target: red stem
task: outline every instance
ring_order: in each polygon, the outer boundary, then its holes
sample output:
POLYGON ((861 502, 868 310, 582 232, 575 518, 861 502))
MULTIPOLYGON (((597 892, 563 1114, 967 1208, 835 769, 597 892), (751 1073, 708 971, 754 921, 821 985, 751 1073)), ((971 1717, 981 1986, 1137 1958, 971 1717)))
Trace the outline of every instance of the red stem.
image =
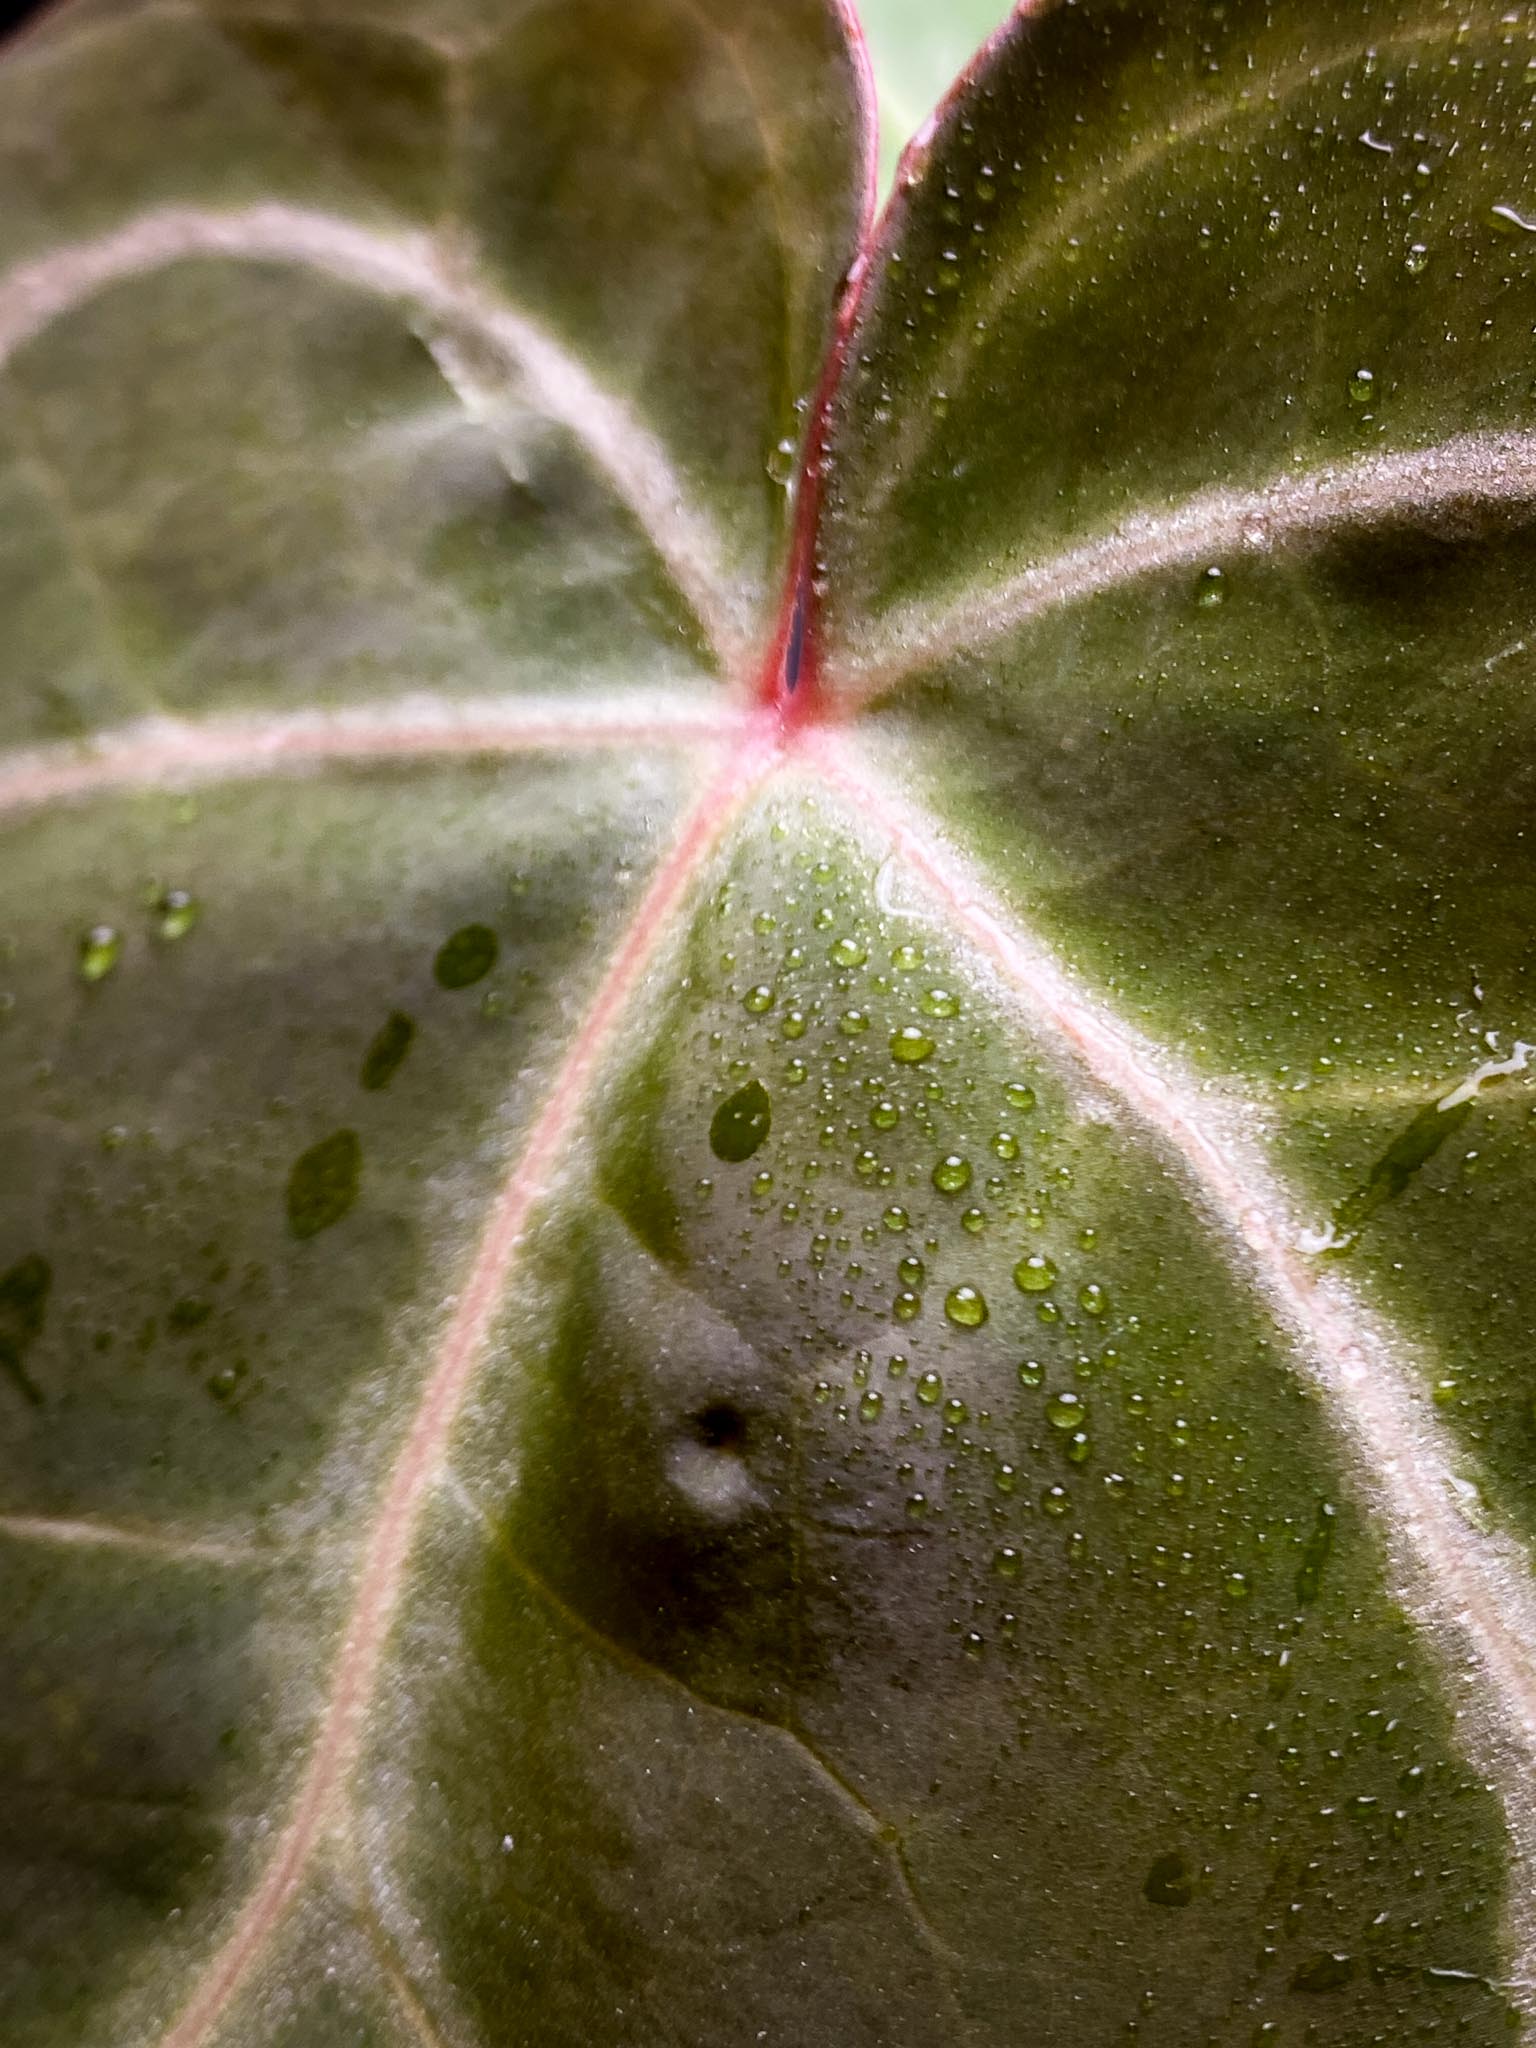
POLYGON ((844 24, 859 81, 860 114, 865 140, 865 196, 858 252, 843 286, 824 369, 809 418, 797 486, 795 517, 778 621, 758 684, 758 701, 777 714, 786 732, 815 721, 825 710, 821 660, 821 601, 816 562, 832 415, 856 330, 865 309, 869 288, 904 220, 910 195, 919 183, 932 140, 951 108, 969 89, 1022 16, 1038 10, 1044 0, 1018 0, 1012 13, 974 54, 900 155, 893 190, 882 208, 878 207, 878 107, 868 46, 853 0, 834 0, 844 24))

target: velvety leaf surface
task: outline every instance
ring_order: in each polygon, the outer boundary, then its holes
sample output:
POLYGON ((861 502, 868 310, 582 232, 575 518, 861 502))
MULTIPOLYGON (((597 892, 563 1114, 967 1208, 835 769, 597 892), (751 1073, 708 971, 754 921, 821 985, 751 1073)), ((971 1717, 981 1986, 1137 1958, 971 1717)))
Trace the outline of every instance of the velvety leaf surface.
MULTIPOLYGON (((1530 863, 1530 25, 1481 7, 1080 4, 1018 15, 965 77, 871 233, 862 61, 832 0, 366 0, 181 6, 74 0, 0 64, 0 1576, 0 2037, 17 2048, 1073 2048, 1510 2041, 1536 2024, 1536 1601, 1531 1594, 1530 863)), ((869 22, 881 91, 927 103, 999 13, 876 4, 869 22)))
POLYGON ((1529 795, 1536 751, 1525 607, 1530 571, 1527 328, 1532 40, 1516 17, 1381 8, 1272 22, 1245 11, 1164 19, 1134 8, 1045 13, 1019 31, 952 112, 860 332, 839 464, 849 516, 828 522, 835 591, 864 590, 846 631, 882 738, 964 830, 998 884, 1134 1021, 1255 1099, 1311 1210, 1309 1233, 1399 1315, 1429 1389, 1523 1528, 1531 1526, 1530 1302, 1523 1285, 1532 1162, 1521 1041, 1533 1031, 1529 795), (1389 1194, 1381 1165, 1423 1114, 1425 1146, 1389 1194), (1441 1129, 1434 1107, 1483 1069, 1514 1060, 1441 1129), (1026 160, 1007 154, 1027 118, 1039 146, 1026 160))
MULTIPOLYGON (((1104 1114, 926 918, 877 911, 874 866, 834 804, 784 797, 762 816, 696 925, 654 1047, 622 1075, 585 1141, 592 1163, 542 1233, 506 1345, 461 1450, 467 1499, 443 1510, 448 1612, 481 1615, 472 1677, 456 1669, 430 1703, 403 1779, 443 1847, 423 1871, 416 1827, 396 1909, 492 2030, 515 1973, 533 1972, 555 2041, 588 2039, 610 1997, 636 2039, 888 2039, 1011 2041, 1026 2010, 1045 2041, 1114 2039, 1138 2014, 1175 2039, 1242 2039, 1265 2018, 1304 2026, 1319 1957, 1348 1956, 1325 2007, 1330 2042, 1501 2035, 1499 1816, 1450 1740, 1450 1726, 1290 1352, 1145 1141, 1104 1114), (711 1106, 754 1077, 772 1097, 772 1131, 748 1162, 720 1162, 708 1142, 711 1106), (727 1975, 706 1964, 722 1902, 744 1950, 727 1975), (747 1895, 711 1808, 753 1844, 747 1895), (482 1764, 495 1726, 527 1730, 493 1779, 482 1764), (466 1941, 442 1915, 443 1885, 458 1906, 485 1898, 466 1941), (491 1935, 491 1910, 522 1922, 510 1955, 491 1935), (919 1061, 892 1055, 908 1030, 932 1049, 919 1061), (460 1753, 429 1802, 418 1788, 460 1753), (469 1855, 485 1877, 447 1881, 469 1855)), ((448 1624, 439 1590, 406 1640, 406 1670, 448 1624)))
POLYGON ((687 0, 635 9, 493 5, 166 9, 111 0, 52 15, 9 53, 0 87, 6 204, 0 259, 17 267, 0 308, 0 352, 12 359, 1 455, 15 558, 0 574, 23 591, 46 674, 31 722, 54 734, 164 698, 205 700, 216 674, 234 698, 332 700, 389 684, 556 687, 625 655, 635 681, 674 673, 703 651, 733 670, 747 660, 779 557, 800 426, 864 199, 863 139, 838 17, 823 6, 735 5, 723 19, 687 0), (47 587, 65 574, 78 586, 70 604, 47 587), (157 336, 156 375, 147 377, 143 335, 157 336), (219 253, 249 259, 234 279, 219 253), (198 677, 174 687, 189 653, 198 677))

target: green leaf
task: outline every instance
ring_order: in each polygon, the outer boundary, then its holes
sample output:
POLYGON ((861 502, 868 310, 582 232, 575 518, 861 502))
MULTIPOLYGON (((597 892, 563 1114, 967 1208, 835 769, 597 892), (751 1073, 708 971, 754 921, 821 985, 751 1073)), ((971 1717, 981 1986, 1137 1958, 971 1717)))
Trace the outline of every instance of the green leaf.
MULTIPOLYGON (((1014 16, 945 101, 871 229, 865 65, 835 0, 370 0, 162 6, 72 0, 0 64, 0 1543, 7 1681, 0 1710, 0 2035, 15 2048, 709 2048, 764 2039, 824 2048, 1507 2040, 1536 2026, 1532 1309, 1530 435, 1534 38, 1524 17, 1410 4, 1047 7, 1014 16)), ((992 18, 875 7, 876 71, 926 100, 992 18)))

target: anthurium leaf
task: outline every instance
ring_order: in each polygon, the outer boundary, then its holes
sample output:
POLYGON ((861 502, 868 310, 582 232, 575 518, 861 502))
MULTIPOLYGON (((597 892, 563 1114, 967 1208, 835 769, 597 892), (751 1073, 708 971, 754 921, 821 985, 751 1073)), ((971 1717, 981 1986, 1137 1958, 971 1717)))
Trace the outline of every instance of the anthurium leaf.
MULTIPOLYGON (((855 23, 833 0, 73 4, 0 62, 0 1115, 0 1572, 5 1573, 0 2019, 8 2048, 881 2047, 1507 2040, 1534 2021, 1529 1338, 1530 728, 1524 621, 1530 28, 1485 9, 1057 6, 1013 17, 922 130, 880 227, 867 226, 869 110, 855 23)), ((925 99, 995 19, 874 8, 875 69, 925 99)))

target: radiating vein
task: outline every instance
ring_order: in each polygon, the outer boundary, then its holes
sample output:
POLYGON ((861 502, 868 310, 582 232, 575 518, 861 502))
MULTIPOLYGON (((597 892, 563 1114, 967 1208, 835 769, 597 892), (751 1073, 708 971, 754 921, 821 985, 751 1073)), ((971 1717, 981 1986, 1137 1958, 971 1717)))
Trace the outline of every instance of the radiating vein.
POLYGON ((411 1981, 405 1966, 371 1902, 359 1899, 353 1902, 353 1909, 397 2009, 422 2048, 447 2048, 446 2039, 411 1981))
POLYGON ((1491 432, 1454 437, 1437 445, 1287 475, 1254 489, 1213 488, 1158 512, 1137 513, 1107 533, 987 585, 956 594, 947 601, 910 603, 869 629, 843 665, 860 705, 884 695, 909 676, 959 654, 984 648, 1038 616, 1181 564, 1201 564, 1243 554, 1255 556, 1356 525, 1391 520, 1426 524, 1459 507, 1484 510, 1536 502, 1536 433, 1491 432))
MULTIPOLYGON (((379 1949, 379 1960, 393 1987, 397 1978, 406 1981, 406 1965, 389 1930, 377 1880, 358 1852, 352 1837, 337 1835, 336 1846, 349 1874, 353 1891, 352 1909, 366 1932, 379 1949), (393 1976, 387 1959, 393 1958, 393 1976)), ((594 1980, 606 1974, 609 1965, 573 1918, 560 1912, 557 1898, 540 1898, 516 1883, 506 1883, 506 1893, 531 1920, 542 1923, 581 1956, 594 1980)), ((445 1475, 444 1488, 492 1538, 492 1526, 452 1472, 445 1475)), ((667 2024, 664 2015, 656 2015, 662 2033, 679 2048, 688 2048, 667 2024)))
POLYGON ((1182 1165, 1199 1200, 1298 1344, 1300 1357, 1354 1453, 1355 1478, 1377 1512, 1403 1600, 1455 1669, 1471 1654, 1487 1683, 1485 1694, 1460 1708, 1475 1754, 1498 1784, 1517 1851, 1511 1913, 1520 1970, 1516 1992, 1529 2018, 1536 2015, 1536 1904, 1531 1873, 1536 1841, 1536 1604, 1529 1559, 1511 1541, 1470 1524, 1457 1508, 1466 1487, 1454 1441, 1417 1393, 1402 1359, 1403 1340, 1373 1312, 1337 1271, 1323 1272, 1299 1250, 1300 1220, 1235 1113, 1075 981, 1043 941, 991 896, 926 817, 891 790, 845 738, 821 732, 804 740, 805 756, 846 800, 863 829, 889 847, 996 972, 1045 1042, 1063 1046, 1092 1083, 1133 1114, 1182 1165))
POLYGON ((295 264, 409 305, 430 320, 470 333, 524 387, 535 404, 574 436, 638 522, 693 611, 727 676, 744 674, 750 627, 747 601, 726 565, 718 532, 690 495, 660 439, 534 319, 496 296, 427 233, 370 229, 338 215, 274 202, 225 211, 178 205, 152 210, 97 238, 64 244, 0 277, 0 368, 56 321, 112 286, 199 256, 295 264))
POLYGON ((316 763, 488 757, 526 753, 679 746, 738 740, 751 729, 749 717, 728 709, 695 709, 683 701, 616 693, 610 697, 446 699, 421 694, 352 709, 196 721, 173 719, 144 720, 92 738, 0 754, 0 818, 10 811, 120 790, 151 790, 294 771, 316 763))
POLYGON ((262 1568, 272 1563, 281 1553, 255 1544, 239 1544, 184 1535, 171 1530, 160 1531, 87 1519, 0 1513, 0 1541, 73 1549, 115 1552, 171 1563, 262 1568))
POLYGON ((422 1510, 438 1475, 453 1427, 503 1300, 516 1253, 536 1207, 557 1176, 560 1160, 611 1034, 726 824, 762 779, 772 758, 771 734, 762 728, 707 785, 655 873, 554 1079, 519 1159, 497 1194, 442 1337, 366 1546, 348 1626, 307 1766, 288 1821, 278 1834, 265 1868, 180 2014, 161 2038, 161 2048, 196 2048, 204 2042, 296 1896, 357 1756, 422 1510))
POLYGON ((948 1970, 962 1961, 930 1921, 920 1898, 906 1848, 898 1830, 879 1813, 857 1787, 795 1721, 779 1720, 722 1702, 696 1690, 690 1683, 605 1634, 569 1605, 478 1508, 464 1489, 455 1487, 455 1497, 474 1516, 494 1554, 561 1623, 615 1663, 646 1680, 681 1694, 692 1704, 783 1741, 808 1760, 823 1785, 856 1828, 869 1839, 883 1857, 919 1937, 937 1962, 948 1970))

